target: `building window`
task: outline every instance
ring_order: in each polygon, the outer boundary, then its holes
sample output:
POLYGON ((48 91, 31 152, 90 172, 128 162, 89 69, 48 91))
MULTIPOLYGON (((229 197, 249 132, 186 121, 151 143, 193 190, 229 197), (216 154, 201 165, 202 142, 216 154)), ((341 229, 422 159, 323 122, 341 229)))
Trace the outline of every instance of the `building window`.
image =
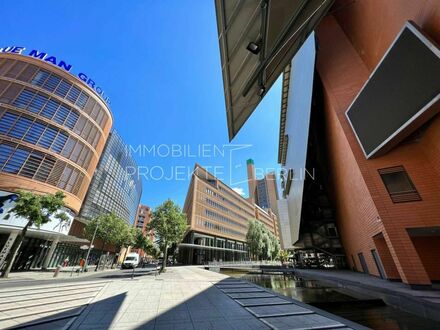
POLYGON ((420 201, 421 197, 415 187, 403 166, 395 166, 397 167, 392 167, 378 170, 382 180, 393 202, 396 203, 416 201, 420 201))

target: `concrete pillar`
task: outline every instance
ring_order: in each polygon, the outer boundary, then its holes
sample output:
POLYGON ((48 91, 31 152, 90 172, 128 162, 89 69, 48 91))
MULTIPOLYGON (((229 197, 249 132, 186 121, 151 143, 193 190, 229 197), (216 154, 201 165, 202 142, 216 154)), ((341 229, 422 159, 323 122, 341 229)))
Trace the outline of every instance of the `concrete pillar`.
POLYGON ((59 241, 59 237, 56 237, 52 242, 52 243, 47 254, 46 255, 42 265, 42 269, 45 270, 48 268, 49 263, 52 258, 53 254, 54 253, 56 248, 59 241))
POLYGON ((3 265, 6 260, 7 257, 14 242, 18 235, 18 232, 14 232, 16 231, 12 232, 11 232, 5 244, 0 252, 0 267, 1 269, 3 265))

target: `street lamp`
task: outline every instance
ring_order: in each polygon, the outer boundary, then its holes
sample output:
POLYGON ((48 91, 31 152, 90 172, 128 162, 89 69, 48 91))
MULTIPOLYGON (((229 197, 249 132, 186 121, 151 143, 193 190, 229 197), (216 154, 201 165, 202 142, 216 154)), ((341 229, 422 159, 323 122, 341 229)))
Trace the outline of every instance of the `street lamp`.
POLYGON ((84 266, 85 271, 87 271, 88 260, 91 250, 93 246, 94 241, 97 231, 97 230, 99 226, 99 221, 97 221, 97 225, 96 225, 92 239, 89 246, 85 261, 84 266))

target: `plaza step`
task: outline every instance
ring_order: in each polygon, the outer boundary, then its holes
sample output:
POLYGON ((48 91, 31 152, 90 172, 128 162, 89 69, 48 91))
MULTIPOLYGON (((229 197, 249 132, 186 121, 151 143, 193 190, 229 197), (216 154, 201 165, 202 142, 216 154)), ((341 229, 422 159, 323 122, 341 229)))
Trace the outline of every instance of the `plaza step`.
POLYGON ((12 287, 14 288, 0 289, 0 296, 4 293, 15 292, 19 293, 22 292, 27 292, 40 290, 50 288, 61 288, 78 287, 79 284, 81 284, 81 287, 101 285, 108 283, 110 281, 91 281, 87 282, 79 282, 58 283, 54 284, 53 282, 49 284, 48 282, 48 284, 33 286, 18 288, 12 287))
POLYGON ((78 316, 81 312, 110 281, 100 281, 98 282, 84 282, 50 285, 41 285, 33 287, 20 288, 18 291, 13 288, 0 290, 0 329, 8 328, 7 329, 19 328, 24 324, 28 326, 36 324, 41 324, 53 322, 57 320, 72 318, 78 316))
POLYGON ((5 299, 19 297, 29 297, 41 295, 46 294, 53 294, 60 293, 71 294, 80 290, 99 290, 105 285, 95 285, 93 286, 78 286, 73 288, 55 287, 57 288, 51 287, 46 288, 48 289, 39 289, 38 291, 20 292, 20 293, 11 290, 10 293, 0 293, 0 299, 5 299))
POLYGON ((16 296, 5 298, 1 298, 0 303, 0 310, 3 310, 4 306, 8 304, 17 303, 23 303, 28 301, 32 301, 44 299, 51 299, 60 297, 69 298, 74 297, 79 295, 88 294, 99 292, 103 288, 101 287, 92 288, 92 289, 88 288, 88 289, 84 291, 80 291, 76 290, 71 292, 60 291, 44 293, 34 294, 29 296, 29 295, 16 296))
MULTIPOLYGON (((24 302, 14 303, 10 303, 11 306, 8 307, 4 306, 0 306, 2 312, 5 312, 18 309, 24 309, 36 307, 41 306, 46 306, 68 302, 72 301, 87 300, 94 297, 96 294, 87 293, 76 295, 76 297, 71 297, 67 298, 65 297, 54 300, 50 297, 45 297, 40 299, 36 299, 24 302)), ((0 319, 1 321, 1 316, 0 319)))

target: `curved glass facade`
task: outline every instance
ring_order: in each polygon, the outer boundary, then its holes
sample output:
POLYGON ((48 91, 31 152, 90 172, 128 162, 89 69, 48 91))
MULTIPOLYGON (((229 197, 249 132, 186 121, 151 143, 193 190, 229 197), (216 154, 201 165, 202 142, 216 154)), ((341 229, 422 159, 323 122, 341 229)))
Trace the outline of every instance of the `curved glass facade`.
POLYGON ((0 165, 1 187, 5 190, 27 189, 43 192, 53 192, 60 189, 65 191, 67 206, 78 213, 111 127, 112 120, 110 111, 97 95, 79 79, 56 67, 33 58, 14 54, 0 54, 0 165))
POLYGON ((101 158, 97 167, 91 184, 79 216, 84 219, 91 219, 101 214, 113 213, 122 218, 129 223, 133 223, 135 219, 142 192, 142 183, 138 175, 137 166, 136 162, 127 151, 127 147, 115 130, 113 130, 110 135, 101 158))

